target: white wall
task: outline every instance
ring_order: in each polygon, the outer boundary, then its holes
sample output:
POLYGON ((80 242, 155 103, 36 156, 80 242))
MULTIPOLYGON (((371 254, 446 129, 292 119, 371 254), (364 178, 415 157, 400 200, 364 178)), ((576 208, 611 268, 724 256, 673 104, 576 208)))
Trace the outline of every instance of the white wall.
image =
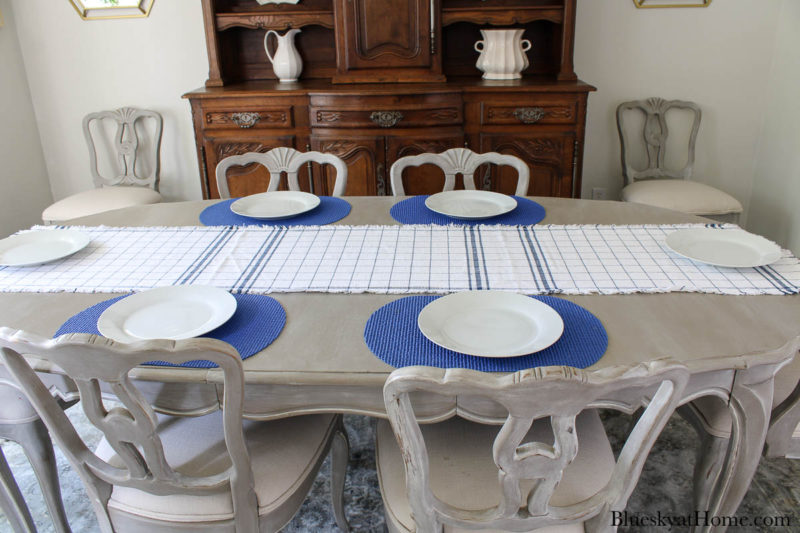
POLYGON ((769 89, 767 95, 766 119, 757 155, 748 229, 766 236, 791 249, 796 255, 800 255, 800 30, 800 3, 795 0, 784 0, 778 27, 774 59, 769 78, 769 89))
POLYGON ((161 192, 167 200, 201 198, 201 192, 189 104, 180 95, 203 85, 208 73, 207 56, 200 3, 195 0, 160 0, 155 2, 149 18, 82 21, 68 1, 38 0, 11 0, 16 14, 22 51, 53 193, 56 199, 93 187, 89 167, 89 157, 81 131, 81 120, 89 112, 128 106, 147 108, 160 112, 165 120, 162 150, 161 192))
POLYGON ((698 136, 695 179, 729 192, 747 207, 753 180, 757 145, 765 108, 765 92, 775 40, 774 35, 780 12, 780 2, 757 0, 716 0, 707 8, 661 9, 636 9, 631 0, 578 0, 575 54, 575 67, 579 77, 599 89, 589 97, 582 193, 589 198, 592 187, 608 187, 611 199, 617 198, 622 185, 618 135, 615 124, 615 109, 620 102, 654 96, 695 101, 703 110, 703 118, 698 136))
POLYGON ((52 202, 49 183, 24 67, 17 37, 17 27, 11 5, 5 0, 0 0, 0 7, 5 23, 0 29, 0 121, 0 238, 16 231, 41 222, 41 211, 52 202))

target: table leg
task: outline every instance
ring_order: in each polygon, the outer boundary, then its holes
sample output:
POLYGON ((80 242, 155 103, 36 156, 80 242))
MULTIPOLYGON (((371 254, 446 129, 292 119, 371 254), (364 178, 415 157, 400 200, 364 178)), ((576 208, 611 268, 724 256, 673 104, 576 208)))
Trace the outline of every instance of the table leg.
POLYGON ((719 476, 712 490, 708 512, 708 523, 702 525, 696 529, 703 532, 723 532, 728 528, 723 520, 714 525, 721 517, 734 516, 749 486, 760 460, 770 418, 773 394, 774 376, 783 363, 762 365, 737 371, 734 380, 729 407, 732 420, 731 437, 728 444, 727 453, 719 476))

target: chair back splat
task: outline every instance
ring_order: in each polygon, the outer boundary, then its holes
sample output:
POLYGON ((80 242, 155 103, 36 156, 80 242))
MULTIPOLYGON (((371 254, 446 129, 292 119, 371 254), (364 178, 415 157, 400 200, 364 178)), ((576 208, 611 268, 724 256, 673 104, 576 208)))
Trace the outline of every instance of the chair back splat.
POLYGON ((230 198, 231 196, 227 173, 232 166, 242 166, 256 163, 265 166, 270 174, 267 192, 278 190, 282 171, 287 174, 288 189, 300 192, 301 188, 298 179, 298 171, 303 165, 311 163, 328 164, 332 165, 336 171, 336 178, 331 196, 343 196, 347 186, 347 167, 343 160, 334 155, 314 151, 302 152, 286 147, 278 147, 264 153, 252 152, 228 157, 220 161, 216 168, 216 180, 220 198, 230 198))
POLYGON ((474 173, 479 166, 489 163, 500 165, 507 165, 516 169, 518 173, 518 180, 515 195, 522 196, 527 195, 530 171, 526 163, 518 157, 494 152, 479 154, 465 148, 454 148, 438 154, 427 153, 403 157, 394 162, 390 169, 390 179, 393 195, 398 196, 406 195, 402 179, 403 170, 408 167, 415 167, 427 164, 432 164, 441 168, 445 175, 444 191, 454 190, 457 174, 462 174, 465 190, 475 190, 474 173))
POLYGON ((258 532, 258 517, 253 475, 243 433, 242 417, 244 392, 242 362, 236 350, 226 343, 212 339, 194 339, 183 341, 150 341, 132 346, 120 344, 98 336, 85 334, 69 334, 51 340, 7 328, 0 328, 0 349, 3 363, 27 395, 88 491, 102 530, 110 533, 113 529, 106 505, 114 486, 128 487, 159 495, 182 494, 202 494, 228 485, 232 499, 236 531, 258 532), (173 470, 167 461, 161 439, 157 431, 158 419, 153 409, 128 376, 130 370, 146 362, 157 360, 175 364, 199 359, 215 362, 224 374, 224 390, 222 423, 230 464, 209 475, 189 476, 173 470), (90 422, 100 430, 117 457, 112 465, 88 449, 59 405, 25 359, 21 353, 42 358, 61 368, 77 385, 84 410, 90 422), (101 396, 100 382, 107 384, 122 405, 106 409, 101 396))
POLYGON ((90 169, 96 187, 121 185, 132 186, 151 186, 155 191, 159 191, 160 167, 160 148, 163 126, 162 116, 155 111, 139 109, 131 107, 125 107, 114 110, 91 113, 83 119, 83 130, 90 156, 90 169), (116 122, 116 129, 110 144, 113 149, 117 169, 110 175, 102 175, 99 169, 97 146, 99 141, 98 134, 102 127, 101 123, 107 119, 116 122), (154 130, 150 135, 141 137, 137 127, 137 122, 143 122, 149 118, 154 124, 154 130), (141 156, 150 158, 148 172, 141 173, 141 156), (94 122, 98 124, 96 132, 93 126, 94 122))
MULTIPOLYGON (((688 378, 688 370, 679 363, 662 360, 630 367, 615 367, 589 372, 569 367, 541 367, 500 376, 470 370, 409 367, 394 371, 385 385, 384 397, 390 421, 403 457, 409 503, 418 532, 441 532, 444 525, 473 529, 528 531, 552 525, 586 522, 587 531, 606 530, 611 523, 611 511, 623 511, 651 447, 677 405, 688 378), (431 393, 456 400, 453 415, 486 423, 485 407, 488 403, 498 407, 503 415, 493 420, 503 424, 493 441, 491 454, 497 471, 499 502, 495 505, 486 502, 481 510, 440 500, 432 489, 431 478, 432 469, 423 431, 418 422, 411 399, 416 393, 431 393), (583 410, 600 407, 633 412, 644 405, 646 409, 631 432, 604 486, 590 497, 568 504, 553 503, 552 499, 565 471, 578 453, 580 432, 576 427, 576 419, 583 410), (537 419, 549 419, 552 438, 530 441, 529 432, 537 419)), ((461 455, 455 451, 459 439, 453 439, 446 463, 461 455)), ((461 471, 451 466, 449 471, 461 471)))

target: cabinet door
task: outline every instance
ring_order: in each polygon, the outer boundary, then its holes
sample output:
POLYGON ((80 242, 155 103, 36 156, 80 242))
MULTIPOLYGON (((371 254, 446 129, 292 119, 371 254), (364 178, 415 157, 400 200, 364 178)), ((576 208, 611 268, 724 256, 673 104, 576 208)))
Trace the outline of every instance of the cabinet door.
MULTIPOLYGON (((334 137, 325 135, 311 135, 311 150, 334 154, 344 160, 348 168, 347 186, 344 195, 359 196, 385 195, 388 189, 387 182, 387 172, 385 164, 385 145, 382 137, 344 137, 338 134, 334 137)), ((331 167, 326 165, 315 174, 316 194, 329 195, 332 191, 335 178, 335 172, 331 167)))
POLYGON ((337 27, 337 81, 417 81, 441 79, 441 63, 432 47, 434 27, 435 0, 383 0, 379 2, 372 0, 335 0, 335 12, 337 27))
MULTIPOLYGON (((573 174, 575 155, 576 137, 574 133, 508 134, 480 134, 480 152, 494 151, 519 157, 528 164, 530 171, 530 180, 528 195, 538 196, 571 197, 573 193, 573 174)), ((478 169, 475 176, 477 187, 508 194, 514 194, 517 182, 517 172, 511 167, 499 167, 492 165, 491 168, 478 169)))
MULTIPOLYGON (((274 148, 283 146, 295 148, 296 139, 293 134, 283 136, 260 136, 248 138, 207 138, 204 144, 205 156, 205 177, 209 198, 219 198, 219 193, 217 187, 215 170, 218 163, 224 158, 249 152, 266 152, 274 148)), ((232 197, 241 197, 266 191, 269 183, 269 173, 262 165, 253 164, 249 165, 230 168, 227 175, 229 188, 232 197)), ((298 179, 302 190, 310 191, 309 175, 306 169, 301 169, 298 175, 298 179)), ((279 190, 287 190, 286 177, 282 176, 279 190)))
MULTIPOLYGON (((429 135, 424 137, 411 135, 407 136, 395 136, 387 138, 387 168, 391 169, 391 164, 401 157, 417 155, 423 153, 439 153, 451 148, 464 147, 464 133, 451 133, 437 136, 429 135)), ((444 184, 444 174, 441 169, 433 165, 423 165, 419 167, 409 167, 403 173, 403 187, 406 195, 432 194, 442 191, 444 184)), ((463 188, 463 184, 458 180, 455 188, 463 188)))

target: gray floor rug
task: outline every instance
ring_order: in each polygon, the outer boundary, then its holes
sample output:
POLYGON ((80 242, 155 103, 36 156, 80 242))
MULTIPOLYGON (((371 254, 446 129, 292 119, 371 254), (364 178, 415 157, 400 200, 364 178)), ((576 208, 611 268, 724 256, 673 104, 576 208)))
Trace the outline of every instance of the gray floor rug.
MULTIPOLYGON (((627 511, 638 516, 683 515, 691 508, 691 479, 696 440, 693 431, 683 420, 675 415, 660 437, 649 457, 638 485, 629 502, 627 511)), ((366 417, 346 416, 345 420, 350 438, 351 452, 345 496, 347 515, 354 532, 378 532, 384 529, 383 509, 374 468, 373 421, 366 417)), ((800 461, 764 458, 737 516, 791 517, 792 527, 741 527, 729 530, 738 532, 777 531, 800 531, 800 461)), ((333 521, 330 504, 328 478, 329 466, 326 462, 304 504, 293 520, 284 530, 288 533, 339 531, 333 521)), ((98 531, 97 523, 79 479, 70 469, 60 452, 56 450, 64 500, 71 526, 76 533, 98 531)), ((19 445, 5 441, 2 447, 41 532, 53 531, 37 484, 19 445)), ((618 447, 626 435, 629 417, 607 411, 602 418, 613 444, 618 447)), ((89 445, 95 443, 100 437, 86 421, 79 406, 68 411, 89 445)), ((621 527, 619 531, 644 532, 687 531, 685 527, 652 526, 648 527, 621 527)), ((10 527, 4 516, 0 515, 0 531, 10 531, 10 527)))

